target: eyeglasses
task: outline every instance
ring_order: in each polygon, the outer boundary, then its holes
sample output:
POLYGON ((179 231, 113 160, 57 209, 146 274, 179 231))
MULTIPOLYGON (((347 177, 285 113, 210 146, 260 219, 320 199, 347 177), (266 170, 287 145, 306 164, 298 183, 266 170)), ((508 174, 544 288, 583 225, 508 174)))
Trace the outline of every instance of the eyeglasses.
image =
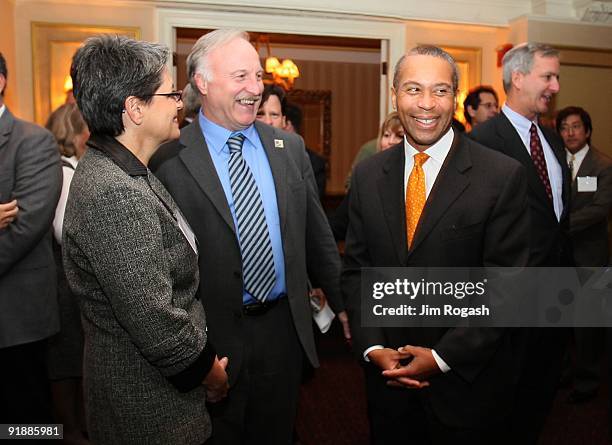
POLYGON ((183 94, 182 90, 177 90, 179 91, 174 91, 167 93, 156 93, 149 95, 148 96, 148 97, 157 96, 172 97, 176 102, 180 102, 182 99, 182 94, 183 94))

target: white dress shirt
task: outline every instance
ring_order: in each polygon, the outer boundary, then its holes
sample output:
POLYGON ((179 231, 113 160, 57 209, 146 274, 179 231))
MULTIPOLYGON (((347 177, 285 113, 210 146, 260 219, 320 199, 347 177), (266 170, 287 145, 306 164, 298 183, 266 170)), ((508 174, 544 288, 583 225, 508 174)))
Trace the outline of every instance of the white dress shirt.
POLYGON ((563 179, 561 166, 558 160, 536 121, 531 121, 522 115, 514 111, 505 103, 501 110, 509 120, 518 133, 529 155, 531 156, 530 147, 530 129, 532 124, 535 124, 542 146, 546 163, 548 174, 552 192, 554 210, 558 221, 563 211, 562 190, 563 179))
MULTIPOLYGON (((424 151, 429 157, 422 166, 425 176, 426 198, 428 198, 439 173, 446 158, 451 148, 454 136, 454 132, 452 126, 447 133, 443 136, 434 144, 424 151)), ((409 144, 405 136, 404 137, 405 164, 404 169, 404 198, 406 195, 406 191, 408 180, 414 164, 414 156, 420 152, 409 144)), ((443 359, 432 348, 432 355, 438 366, 442 372, 447 372, 451 369, 443 359)), ((363 354, 364 360, 369 361, 367 355, 373 350, 385 348, 381 345, 375 345, 366 349, 363 354)))
MULTIPOLYGON (((63 181, 60 198, 57 205, 53 222, 53 231, 55 239, 61 246, 62 236, 62 232, 64 216, 70 185, 74 174, 74 170, 66 166, 62 166, 63 177, 63 181)), ((75 156, 69 157, 62 156, 61 159, 76 168, 78 162, 75 156)))
MULTIPOLYGON (((577 173, 585 157, 589 150, 589 144, 587 144, 573 155, 574 158, 573 163, 573 167, 571 172, 572 174, 572 180, 576 180, 577 173)), ((572 158, 572 153, 566 149, 566 158, 569 166, 572 158)))

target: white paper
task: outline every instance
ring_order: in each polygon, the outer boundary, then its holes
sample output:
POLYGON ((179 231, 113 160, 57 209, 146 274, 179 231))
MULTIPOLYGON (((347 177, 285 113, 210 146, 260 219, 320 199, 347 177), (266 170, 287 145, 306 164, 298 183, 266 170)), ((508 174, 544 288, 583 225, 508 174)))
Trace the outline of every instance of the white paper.
POLYGON ((322 333, 326 333, 328 331, 335 316, 334 312, 331 309, 327 303, 318 312, 312 311, 312 317, 322 333))
POLYGON ((194 232, 189 225, 182 215, 180 211, 177 211, 175 215, 176 216, 179 228, 189 243, 194 253, 198 254, 198 251, 194 232))

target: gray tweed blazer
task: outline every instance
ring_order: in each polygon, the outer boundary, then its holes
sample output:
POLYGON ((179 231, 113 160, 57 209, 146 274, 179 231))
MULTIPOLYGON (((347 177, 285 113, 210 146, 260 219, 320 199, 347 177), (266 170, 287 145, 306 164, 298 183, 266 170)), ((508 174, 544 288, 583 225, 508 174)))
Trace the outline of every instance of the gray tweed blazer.
POLYGON ((196 296, 199 281, 197 256, 180 230, 175 217, 178 211, 176 205, 161 183, 143 166, 144 174, 131 175, 106 153, 91 147, 78 165, 72 182, 66 209, 63 232, 64 264, 68 281, 79 302, 85 335, 84 380, 87 417, 90 436, 94 444, 201 444, 210 436, 211 426, 205 403, 205 388, 200 385, 184 392, 179 392, 169 379, 183 372, 199 360, 207 340, 203 306, 196 296))

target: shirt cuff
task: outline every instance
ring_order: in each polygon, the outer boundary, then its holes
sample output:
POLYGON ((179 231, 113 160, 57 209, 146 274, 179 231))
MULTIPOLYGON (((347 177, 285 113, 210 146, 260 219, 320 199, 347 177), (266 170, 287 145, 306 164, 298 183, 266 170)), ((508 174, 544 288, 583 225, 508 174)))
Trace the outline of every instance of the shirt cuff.
POLYGON ((442 372, 445 373, 451 370, 451 369, 443 359, 437 354, 435 350, 432 349, 431 351, 434 359, 442 372))
POLYGON ((363 354, 363 357, 366 362, 370 362, 369 358, 367 356, 371 351, 380 349, 384 349, 385 348, 381 345, 375 345, 366 349, 363 354))
POLYGON ((180 392, 183 393, 191 391, 201 385, 204 379, 208 374, 213 366, 216 355, 216 351, 210 342, 207 341, 204 348, 195 362, 190 365, 185 369, 177 374, 165 378, 180 392))

